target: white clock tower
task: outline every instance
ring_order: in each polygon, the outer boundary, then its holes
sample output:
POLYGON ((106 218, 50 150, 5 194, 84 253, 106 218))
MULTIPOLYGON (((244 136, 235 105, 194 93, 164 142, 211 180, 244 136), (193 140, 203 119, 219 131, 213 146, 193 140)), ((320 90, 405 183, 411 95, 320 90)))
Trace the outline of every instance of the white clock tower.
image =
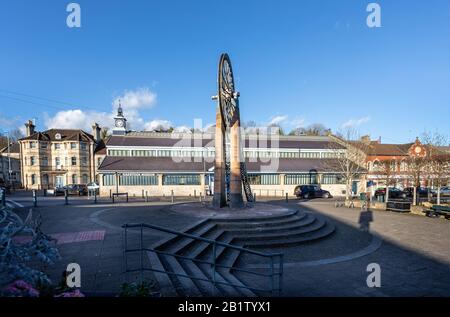
POLYGON ((115 126, 113 129, 113 135, 125 135, 126 133, 126 119, 123 115, 123 111, 119 100, 119 106, 117 111, 117 115, 114 118, 115 122, 115 126))

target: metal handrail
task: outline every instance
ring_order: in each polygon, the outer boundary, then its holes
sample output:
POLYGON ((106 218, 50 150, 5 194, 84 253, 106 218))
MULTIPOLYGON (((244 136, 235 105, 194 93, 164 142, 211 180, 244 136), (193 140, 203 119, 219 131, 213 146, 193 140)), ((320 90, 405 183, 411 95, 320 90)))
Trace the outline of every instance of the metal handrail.
POLYGON ((283 262, 283 253, 263 253, 227 243, 210 239, 186 233, 155 225, 141 223, 139 224, 126 224, 121 227, 125 230, 125 247, 124 251, 125 265, 125 272, 141 272, 141 278, 144 271, 150 271, 157 272, 179 277, 189 278, 195 280, 205 281, 211 283, 214 289, 216 285, 226 285, 238 288, 243 288, 260 292, 270 292, 273 296, 277 291, 280 295, 282 288, 283 262), (152 229, 188 238, 194 240, 206 242, 213 247, 213 257, 212 262, 193 258, 173 253, 157 250, 153 248, 143 248, 143 228, 152 229), (199 263, 208 264, 212 266, 212 280, 199 277, 193 275, 178 273, 151 268, 144 268, 143 261, 143 251, 164 255, 199 263), (232 266, 228 266, 216 263, 216 251, 217 245, 225 247, 223 251, 227 248, 244 252, 271 259, 271 266, 270 273, 262 273, 232 266), (216 276, 217 268, 224 268, 239 272, 243 272, 259 276, 271 277, 271 289, 262 289, 241 285, 237 285, 233 283, 217 281, 216 276), (136 249, 128 249, 127 244, 127 233, 129 228, 139 228, 140 238, 140 247, 136 249), (132 252, 140 252, 140 268, 136 269, 128 270, 127 259, 127 253, 132 252), (275 270, 275 258, 279 258, 278 266, 278 270, 275 270), (276 281, 275 276, 278 276, 278 287, 275 287, 276 281))

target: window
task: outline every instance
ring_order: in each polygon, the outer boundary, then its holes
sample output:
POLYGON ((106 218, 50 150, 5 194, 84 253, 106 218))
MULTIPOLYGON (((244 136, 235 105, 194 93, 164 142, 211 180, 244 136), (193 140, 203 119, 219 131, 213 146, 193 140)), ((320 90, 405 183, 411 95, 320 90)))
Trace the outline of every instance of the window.
POLYGON ((42 166, 48 166, 48 158, 47 157, 43 157, 42 160, 42 166))
POLYGON ((83 174, 82 178, 82 182, 83 184, 87 184, 88 182, 88 175, 87 174, 83 174))
POLYGON ((284 183, 287 185, 303 185, 310 184, 310 174, 308 173, 301 173, 299 174, 286 174, 285 177, 284 183))
POLYGON ((168 175, 163 175, 163 185, 200 185, 200 175, 198 174, 166 174, 168 175))
POLYGON ((74 142, 71 142, 70 145, 71 149, 76 149, 76 145, 78 145, 74 142))
POLYGON ((71 165, 74 166, 77 164, 77 160, 76 157, 72 157, 71 160, 71 165))
POLYGON ((49 184, 49 178, 48 174, 44 174, 42 180, 43 184, 49 184))
POLYGON ((60 157, 55 157, 55 164, 57 167, 60 166, 60 157))
POLYGON ((81 142, 80 145, 80 149, 82 150, 86 150, 87 148, 87 144, 85 142, 81 142))
POLYGON ((280 184, 279 175, 277 174, 249 174, 249 181, 251 185, 278 185, 280 184))
POLYGON ((37 175, 33 174, 31 176, 31 184, 34 185, 36 184, 36 176, 37 175))
POLYGON ((41 148, 43 149, 47 149, 47 144, 48 143, 44 142, 42 143, 41 144, 41 148))
POLYGON ((33 156, 31 156, 30 159, 30 165, 33 165, 31 166, 35 165, 36 161, 35 157, 33 156))
POLYGON ((72 176, 72 183, 75 184, 77 183, 77 176, 78 175, 74 174, 72 176))
POLYGON ((345 182, 342 176, 343 175, 335 174, 324 174, 322 177, 322 184, 344 184, 345 182))
POLYGON ((109 155, 114 156, 130 156, 130 151, 126 150, 108 150, 109 155))
POLYGON ((83 157, 81 158, 82 166, 87 166, 87 157, 83 157))
POLYGON ((36 142, 30 142, 30 148, 36 148, 36 142))
POLYGON ((115 185, 116 181, 116 175, 114 174, 104 174, 103 177, 103 185, 106 186, 110 186, 115 185))
POLYGON ((55 143, 54 146, 55 150, 59 150, 61 148, 61 144, 59 143, 55 143))
POLYGON ((133 174, 129 175, 120 175, 119 178, 119 185, 132 186, 153 185, 158 185, 158 177, 155 175, 144 175, 138 174, 134 175, 133 174))

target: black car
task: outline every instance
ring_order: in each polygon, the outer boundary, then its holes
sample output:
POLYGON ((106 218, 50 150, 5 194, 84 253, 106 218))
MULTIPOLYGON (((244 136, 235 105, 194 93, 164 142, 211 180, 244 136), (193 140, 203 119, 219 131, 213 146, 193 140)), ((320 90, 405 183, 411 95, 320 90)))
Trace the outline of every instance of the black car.
MULTIPOLYGON (((427 188, 419 187, 416 189, 417 197, 428 197, 428 196, 431 192, 431 190, 427 188)), ((410 188, 406 188, 405 191, 406 192, 408 197, 413 197, 414 195, 414 188, 412 187, 408 187, 410 188)))
POLYGON ((310 199, 311 198, 330 198, 334 197, 329 193, 331 192, 322 189, 317 185, 300 185, 295 188, 294 193, 298 198, 310 199))
MULTIPOLYGON (((399 198, 405 198, 408 196, 407 192, 404 191, 397 188, 394 188, 390 187, 389 190, 389 198, 394 198, 392 199, 399 198)), ((376 198, 380 196, 385 196, 386 192, 386 188, 385 187, 383 188, 379 188, 375 191, 374 195, 376 198)))
POLYGON ((83 184, 71 184, 63 187, 65 188, 63 189, 67 190, 68 194, 71 195, 77 195, 81 196, 82 195, 87 195, 88 191, 87 186, 83 184))

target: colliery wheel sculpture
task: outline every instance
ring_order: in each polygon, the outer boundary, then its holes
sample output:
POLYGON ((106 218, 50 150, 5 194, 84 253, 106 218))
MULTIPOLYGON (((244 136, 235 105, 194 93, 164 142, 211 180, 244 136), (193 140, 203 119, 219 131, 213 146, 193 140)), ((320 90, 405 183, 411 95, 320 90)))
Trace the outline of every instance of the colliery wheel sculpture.
POLYGON ((245 162, 241 162, 242 150, 240 135, 239 94, 235 90, 234 77, 230 59, 227 54, 222 54, 219 62, 218 81, 218 94, 216 99, 218 103, 216 118, 215 147, 216 148, 214 190, 213 206, 218 208, 228 206, 235 208, 241 208, 245 207, 242 194, 243 189, 248 203, 253 201, 253 197, 248 180, 246 169, 245 162), (227 132, 230 136, 230 149, 229 153, 227 152, 226 137, 227 132))

